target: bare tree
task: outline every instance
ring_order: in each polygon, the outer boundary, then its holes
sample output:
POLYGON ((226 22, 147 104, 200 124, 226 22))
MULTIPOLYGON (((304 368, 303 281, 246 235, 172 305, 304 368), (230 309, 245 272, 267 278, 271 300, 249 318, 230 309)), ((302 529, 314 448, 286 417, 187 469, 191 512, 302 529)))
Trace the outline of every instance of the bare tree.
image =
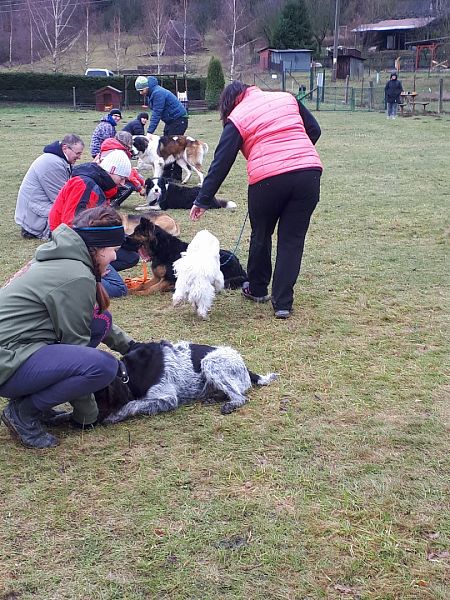
POLYGON ((12 56, 13 36, 13 18, 12 5, 12 1, 10 0, 9 3, 9 68, 13 67, 12 66, 12 56))
POLYGON ((79 7, 79 3, 72 0, 48 0, 39 4, 39 10, 32 9, 30 13, 39 38, 51 58, 54 72, 58 72, 62 55, 72 48, 83 33, 83 28, 78 27, 75 18, 76 12, 79 7))
POLYGON ((85 62, 85 69, 87 69, 89 65, 90 61, 91 50, 90 45, 90 15, 91 17, 90 10, 90 5, 88 1, 85 5, 85 62))
POLYGON ((183 69, 185 81, 187 76, 187 18, 188 0, 183 0, 183 69))
POLYGON ((144 0, 145 13, 147 13, 146 23, 149 27, 149 36, 151 45, 156 47, 157 73, 161 74, 161 58, 164 52, 165 43, 167 36, 167 23, 168 25, 167 2, 164 0, 144 0))
POLYGON ((223 30, 226 36, 228 46, 230 50, 230 62, 229 77, 230 81, 234 80, 236 73, 236 67, 237 51, 248 43, 244 38, 243 32, 248 29, 251 23, 248 17, 249 9, 245 0, 226 0, 223 4, 222 23, 223 21, 223 30))
POLYGON ((32 12, 31 4, 30 0, 27 0, 28 15, 30 34, 30 64, 33 65, 34 61, 34 34, 33 30, 34 30, 31 10, 32 12))
POLYGON ((306 3, 310 19, 312 32, 317 44, 318 53, 320 54, 323 41, 329 32, 333 31, 334 23, 333 17, 335 5, 335 0, 306 0, 306 3))
POLYGON ((121 67, 121 52, 122 54, 121 37, 122 32, 121 29, 121 20, 120 13, 118 13, 114 16, 113 23, 113 33, 112 38, 108 38, 108 48, 113 52, 115 59, 116 70, 119 74, 121 67))

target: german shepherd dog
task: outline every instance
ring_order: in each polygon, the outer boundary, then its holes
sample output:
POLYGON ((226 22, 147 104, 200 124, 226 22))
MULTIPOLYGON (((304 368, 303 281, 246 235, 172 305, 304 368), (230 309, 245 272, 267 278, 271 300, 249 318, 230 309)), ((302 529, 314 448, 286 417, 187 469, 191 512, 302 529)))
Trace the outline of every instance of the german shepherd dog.
MULTIPOLYGON (((139 250, 142 260, 151 261, 152 278, 130 293, 138 295, 148 295, 160 291, 174 291, 176 278, 172 264, 181 257, 181 253, 187 251, 188 243, 169 233, 148 219, 142 218, 129 238, 139 250)), ((225 289, 239 289, 247 279, 247 275, 236 256, 231 252, 224 250, 220 250, 220 268, 224 277, 225 289)))

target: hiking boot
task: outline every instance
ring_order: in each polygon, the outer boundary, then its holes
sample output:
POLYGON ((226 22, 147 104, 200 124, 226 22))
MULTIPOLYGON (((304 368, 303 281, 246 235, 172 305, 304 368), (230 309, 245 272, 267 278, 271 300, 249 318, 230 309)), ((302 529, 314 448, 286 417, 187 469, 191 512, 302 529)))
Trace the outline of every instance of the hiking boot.
POLYGON ((260 296, 255 296, 251 294, 249 282, 244 282, 242 286, 242 290, 241 290, 244 297, 254 302, 259 303, 264 303, 268 302, 271 298, 271 296, 270 295, 260 296))
POLYGON ((41 449, 45 448, 56 447, 59 443, 58 439, 44 430, 39 419, 40 412, 33 404, 29 398, 11 399, 1 415, 1 419, 8 428, 11 434, 15 437, 25 446, 29 448, 37 448, 41 449))

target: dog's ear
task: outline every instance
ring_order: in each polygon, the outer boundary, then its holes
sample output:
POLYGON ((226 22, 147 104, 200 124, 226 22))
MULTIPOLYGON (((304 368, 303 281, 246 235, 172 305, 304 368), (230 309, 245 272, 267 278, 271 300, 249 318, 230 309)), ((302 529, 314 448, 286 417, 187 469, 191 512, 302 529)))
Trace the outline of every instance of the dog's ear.
POLYGON ((119 409, 130 401, 134 399, 128 386, 128 385, 122 382, 121 378, 116 377, 109 386, 99 391, 95 392, 95 397, 99 411, 98 421, 101 422, 112 413, 119 409))

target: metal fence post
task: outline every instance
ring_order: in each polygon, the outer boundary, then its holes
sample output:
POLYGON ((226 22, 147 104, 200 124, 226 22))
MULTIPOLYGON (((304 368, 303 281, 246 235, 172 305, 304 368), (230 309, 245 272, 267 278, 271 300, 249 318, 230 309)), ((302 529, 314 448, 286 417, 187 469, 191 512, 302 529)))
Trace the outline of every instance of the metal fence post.
POLYGON ((443 92, 444 82, 443 78, 440 78, 439 83, 439 97, 438 110, 438 114, 442 114, 443 110, 443 92))
POLYGON ((369 110, 371 111, 373 110, 374 100, 374 91, 373 80, 369 81, 369 110))
POLYGON ((350 103, 351 111, 355 111, 355 90, 352 86, 351 91, 351 96, 350 103))
POLYGON ((73 110, 76 111, 76 89, 74 85, 72 89, 73 91, 73 110))

